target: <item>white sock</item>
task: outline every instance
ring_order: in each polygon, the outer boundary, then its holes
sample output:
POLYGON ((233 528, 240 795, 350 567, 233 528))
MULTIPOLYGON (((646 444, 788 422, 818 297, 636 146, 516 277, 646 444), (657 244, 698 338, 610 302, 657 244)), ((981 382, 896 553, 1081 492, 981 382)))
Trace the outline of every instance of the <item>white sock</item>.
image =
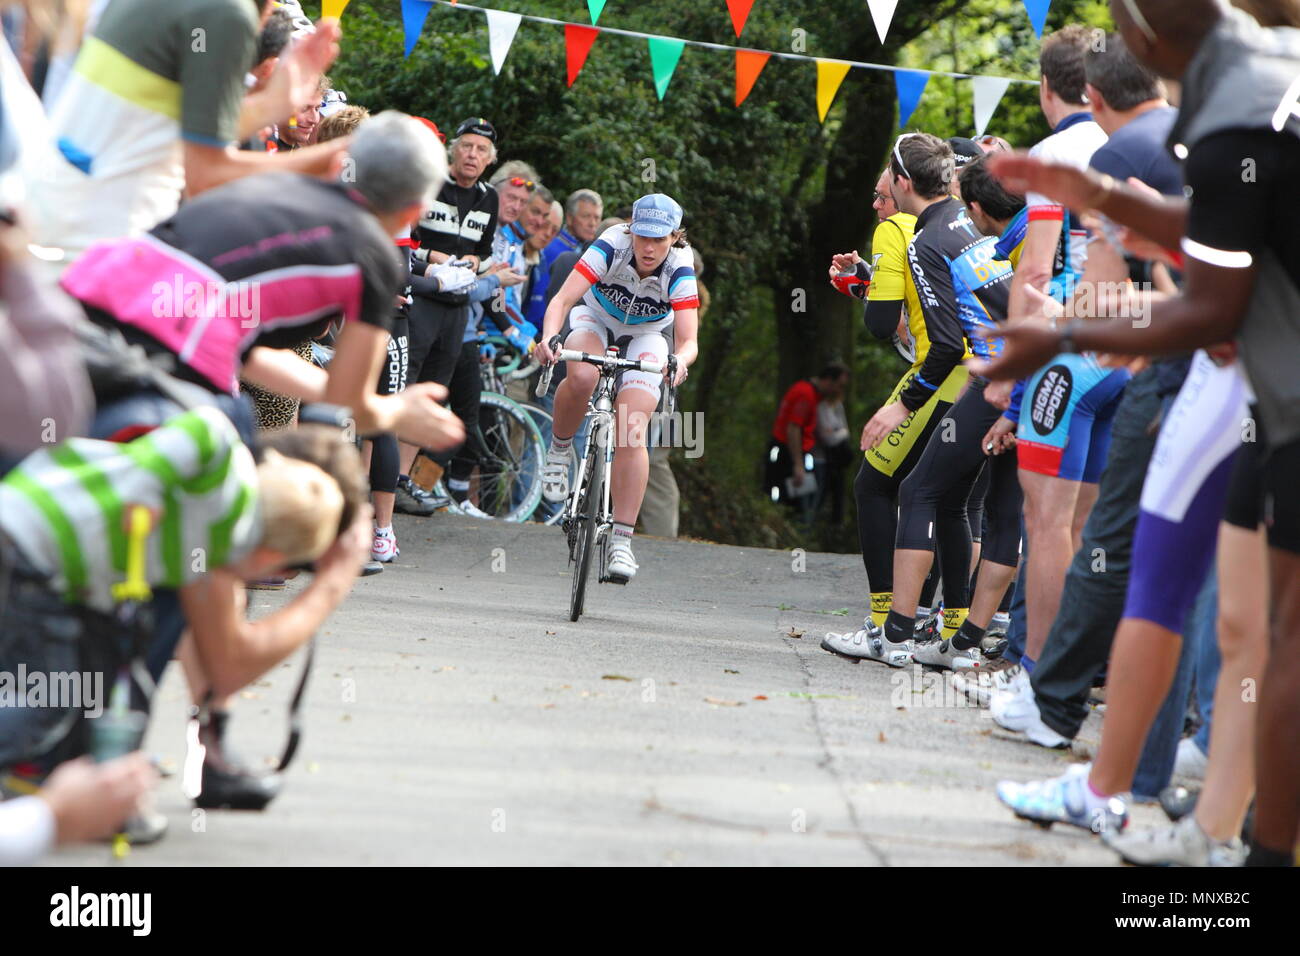
POLYGON ((558 457, 565 455, 571 447, 573 442, 573 435, 566 439, 562 439, 553 435, 550 448, 550 453, 558 457))
POLYGON ((459 492, 468 492, 470 485, 470 481, 466 479, 448 479, 447 485, 449 490, 459 492))
POLYGON ((387 537, 392 536, 393 532, 392 526, 380 527, 376 525, 374 530, 377 536, 387 537))
POLYGON ((634 530, 633 526, 616 522, 613 525, 613 535, 611 543, 615 546, 625 546, 630 548, 631 541, 633 536, 634 530))

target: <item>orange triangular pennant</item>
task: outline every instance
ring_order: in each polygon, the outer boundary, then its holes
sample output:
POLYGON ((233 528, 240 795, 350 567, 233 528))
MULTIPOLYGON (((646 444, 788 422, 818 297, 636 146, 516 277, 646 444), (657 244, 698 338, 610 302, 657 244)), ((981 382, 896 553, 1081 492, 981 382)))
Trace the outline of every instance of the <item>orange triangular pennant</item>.
POLYGON ((735 106, 740 106, 750 93, 759 75, 762 71, 770 57, 769 53, 751 50, 736 50, 736 83, 735 106))

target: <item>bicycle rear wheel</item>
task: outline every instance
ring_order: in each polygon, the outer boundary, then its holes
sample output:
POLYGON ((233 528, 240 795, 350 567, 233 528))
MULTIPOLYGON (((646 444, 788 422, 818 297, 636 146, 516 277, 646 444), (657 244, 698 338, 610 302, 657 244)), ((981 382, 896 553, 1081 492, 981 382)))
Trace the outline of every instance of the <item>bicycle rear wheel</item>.
POLYGON ((586 588, 592 556, 597 546, 597 523, 603 498, 603 484, 606 479, 604 455, 594 442, 589 450, 590 477, 585 483, 576 518, 578 522, 577 541, 574 553, 574 567, 570 607, 570 620, 576 622, 584 610, 586 588))
POLYGON ((542 498, 541 472, 546 450, 541 434, 532 416, 519 404, 497 392, 483 391, 480 400, 479 428, 483 449, 478 466, 478 508, 499 519, 514 522, 526 521, 533 514, 542 498))

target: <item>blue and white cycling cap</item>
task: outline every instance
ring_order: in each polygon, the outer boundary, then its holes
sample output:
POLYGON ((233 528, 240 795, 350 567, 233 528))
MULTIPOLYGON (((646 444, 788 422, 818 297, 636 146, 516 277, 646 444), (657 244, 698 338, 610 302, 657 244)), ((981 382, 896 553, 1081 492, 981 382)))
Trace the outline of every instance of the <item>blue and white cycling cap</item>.
POLYGON ((647 237, 661 237, 666 236, 680 228, 683 216, 682 207, 674 200, 665 194, 650 194, 640 198, 634 203, 632 220, 630 225, 631 233, 647 237))

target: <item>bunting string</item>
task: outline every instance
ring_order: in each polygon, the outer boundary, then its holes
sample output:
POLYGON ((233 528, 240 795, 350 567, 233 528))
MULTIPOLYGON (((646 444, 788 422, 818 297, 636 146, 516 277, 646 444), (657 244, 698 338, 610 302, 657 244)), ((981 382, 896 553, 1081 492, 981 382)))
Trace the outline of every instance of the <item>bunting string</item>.
MULTIPOLYGON (((789 60, 815 63, 830 60, 850 68, 869 69, 908 74, 923 74, 961 79, 973 79, 981 77, 997 78, 1012 83, 1038 86, 1040 81, 1020 78, 992 77, 987 74, 975 74, 956 72, 927 70, 902 66, 836 59, 783 51, 765 51, 696 40, 676 38, 605 26, 589 26, 532 14, 517 14, 524 20, 564 27, 581 26, 585 29, 644 40, 676 40, 686 45, 734 53, 738 51, 789 60)), ((471 5, 455 0, 412 0, 466 12, 489 13, 502 12, 488 8, 471 5)))

